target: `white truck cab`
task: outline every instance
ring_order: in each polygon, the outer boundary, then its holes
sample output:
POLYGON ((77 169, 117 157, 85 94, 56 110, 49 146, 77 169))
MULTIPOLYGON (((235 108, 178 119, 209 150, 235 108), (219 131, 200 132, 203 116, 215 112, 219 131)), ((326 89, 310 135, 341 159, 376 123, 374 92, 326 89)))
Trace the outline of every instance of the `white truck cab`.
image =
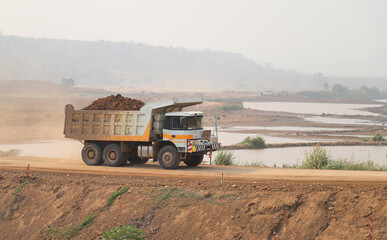
POLYGON ((203 113, 198 111, 192 111, 190 112, 170 112, 165 114, 165 118, 163 132, 163 140, 173 142, 176 146, 179 152, 194 153, 205 152, 214 150, 219 148, 221 146, 218 142, 217 136, 211 136, 211 130, 203 130, 202 123, 203 113))
POLYGON ((147 103, 138 111, 106 110, 75 110, 72 105, 65 105, 65 126, 64 131, 65 137, 83 141, 82 158, 87 165, 98 165, 104 163, 109 166, 123 166, 128 161, 132 163, 144 163, 151 159, 159 162, 161 166, 167 169, 177 168, 182 161, 189 166, 198 166, 202 161, 204 155, 220 148, 217 133, 217 118, 215 118, 215 130, 213 134, 207 129, 203 129, 202 125, 203 113, 198 111, 181 111, 185 107, 192 106, 202 103, 201 99, 194 98, 178 99, 174 98, 147 103))

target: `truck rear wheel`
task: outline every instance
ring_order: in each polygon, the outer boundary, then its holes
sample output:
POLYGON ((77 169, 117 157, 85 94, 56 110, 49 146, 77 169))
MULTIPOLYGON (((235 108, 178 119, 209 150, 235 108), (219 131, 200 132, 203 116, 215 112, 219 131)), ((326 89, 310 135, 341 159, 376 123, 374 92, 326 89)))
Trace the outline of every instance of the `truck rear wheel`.
POLYGON ((188 155, 187 158, 187 160, 183 162, 188 166, 193 167, 199 166, 197 165, 200 165, 203 160, 204 155, 188 155))
POLYGON ((98 144, 94 143, 88 143, 83 146, 81 154, 82 158, 82 160, 88 165, 99 165, 103 163, 102 154, 102 150, 100 146, 98 144))
POLYGON ((163 168, 168 169, 174 169, 178 168, 180 162, 179 153, 178 153, 176 148, 172 146, 165 146, 161 148, 158 154, 158 159, 159 163, 163 168))
POLYGON ((126 156, 125 154, 121 152, 121 149, 119 145, 115 144, 110 144, 106 146, 103 151, 103 161, 104 161, 106 165, 114 167, 123 166, 126 162, 126 156))

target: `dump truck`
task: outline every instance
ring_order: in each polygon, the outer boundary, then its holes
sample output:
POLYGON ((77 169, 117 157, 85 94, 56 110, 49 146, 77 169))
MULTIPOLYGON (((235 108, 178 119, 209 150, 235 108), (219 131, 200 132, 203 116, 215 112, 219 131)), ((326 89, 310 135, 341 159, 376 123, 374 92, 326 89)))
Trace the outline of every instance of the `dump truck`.
POLYGON ((64 133, 65 137, 81 141, 84 145, 81 152, 82 159, 86 165, 99 165, 104 163, 109 166, 116 167, 124 165, 128 162, 142 164, 152 159, 166 169, 176 169, 182 161, 189 166, 198 166, 202 161, 205 154, 210 154, 220 148, 221 144, 218 142, 217 119, 216 117, 214 131, 204 129, 202 125, 203 113, 198 111, 181 111, 185 107, 201 104, 202 100, 198 98, 176 98, 147 103, 138 111, 106 110, 75 110, 73 106, 69 104, 65 106, 65 120, 64 133))

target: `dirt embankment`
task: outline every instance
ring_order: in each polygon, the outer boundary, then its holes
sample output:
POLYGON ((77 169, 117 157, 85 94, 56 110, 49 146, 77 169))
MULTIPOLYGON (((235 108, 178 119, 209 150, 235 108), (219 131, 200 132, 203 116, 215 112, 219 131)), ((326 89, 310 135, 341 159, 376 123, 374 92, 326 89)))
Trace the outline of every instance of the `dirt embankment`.
POLYGON ((145 103, 139 100, 121 96, 122 95, 118 94, 116 95, 111 95, 107 97, 103 98, 100 98, 94 101, 88 106, 82 109, 83 110, 132 110, 136 111, 141 109, 145 104, 145 103))
POLYGON ((46 229, 63 229, 78 225, 90 214, 97 216, 89 225, 79 231, 74 239, 99 239, 103 232, 114 227, 130 224, 143 229, 148 239, 367 239, 367 220, 372 216, 375 239, 386 239, 387 235, 387 193, 387 183, 348 183, 293 181, 231 181, 226 179, 222 187, 217 180, 179 179, 167 178, 77 174, 65 173, 33 172, 31 177, 25 177, 25 172, 12 170, 0 170, 0 239, 39 239, 46 229), (106 201, 112 193, 123 185, 131 185, 129 191, 117 198, 108 212, 106 208, 106 201), (16 189, 20 189, 19 193, 13 193, 16 189), (19 188, 27 181, 23 189, 19 188))

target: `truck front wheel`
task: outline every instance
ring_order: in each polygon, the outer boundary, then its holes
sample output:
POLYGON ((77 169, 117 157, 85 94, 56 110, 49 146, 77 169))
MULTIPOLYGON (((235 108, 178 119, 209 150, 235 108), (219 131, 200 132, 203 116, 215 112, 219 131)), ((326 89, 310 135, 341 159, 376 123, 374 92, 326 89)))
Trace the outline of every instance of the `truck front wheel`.
POLYGON ((178 168, 180 161, 179 154, 174 146, 165 146, 161 148, 158 154, 158 160, 161 166, 166 169, 174 169, 178 168))
POLYGON ((102 156, 102 150, 100 146, 98 144, 94 143, 86 143, 82 149, 82 154, 81 152, 82 160, 88 165, 98 165, 102 164, 103 161, 102 156))
POLYGON ((106 165, 114 167, 122 166, 127 162, 125 154, 121 152, 121 149, 119 145, 115 144, 110 144, 106 146, 103 151, 103 161, 104 161, 106 165))
POLYGON ((188 166, 193 167, 194 167, 198 166, 203 160, 204 155, 202 154, 200 155, 189 155, 187 156, 187 160, 183 162, 188 166))

